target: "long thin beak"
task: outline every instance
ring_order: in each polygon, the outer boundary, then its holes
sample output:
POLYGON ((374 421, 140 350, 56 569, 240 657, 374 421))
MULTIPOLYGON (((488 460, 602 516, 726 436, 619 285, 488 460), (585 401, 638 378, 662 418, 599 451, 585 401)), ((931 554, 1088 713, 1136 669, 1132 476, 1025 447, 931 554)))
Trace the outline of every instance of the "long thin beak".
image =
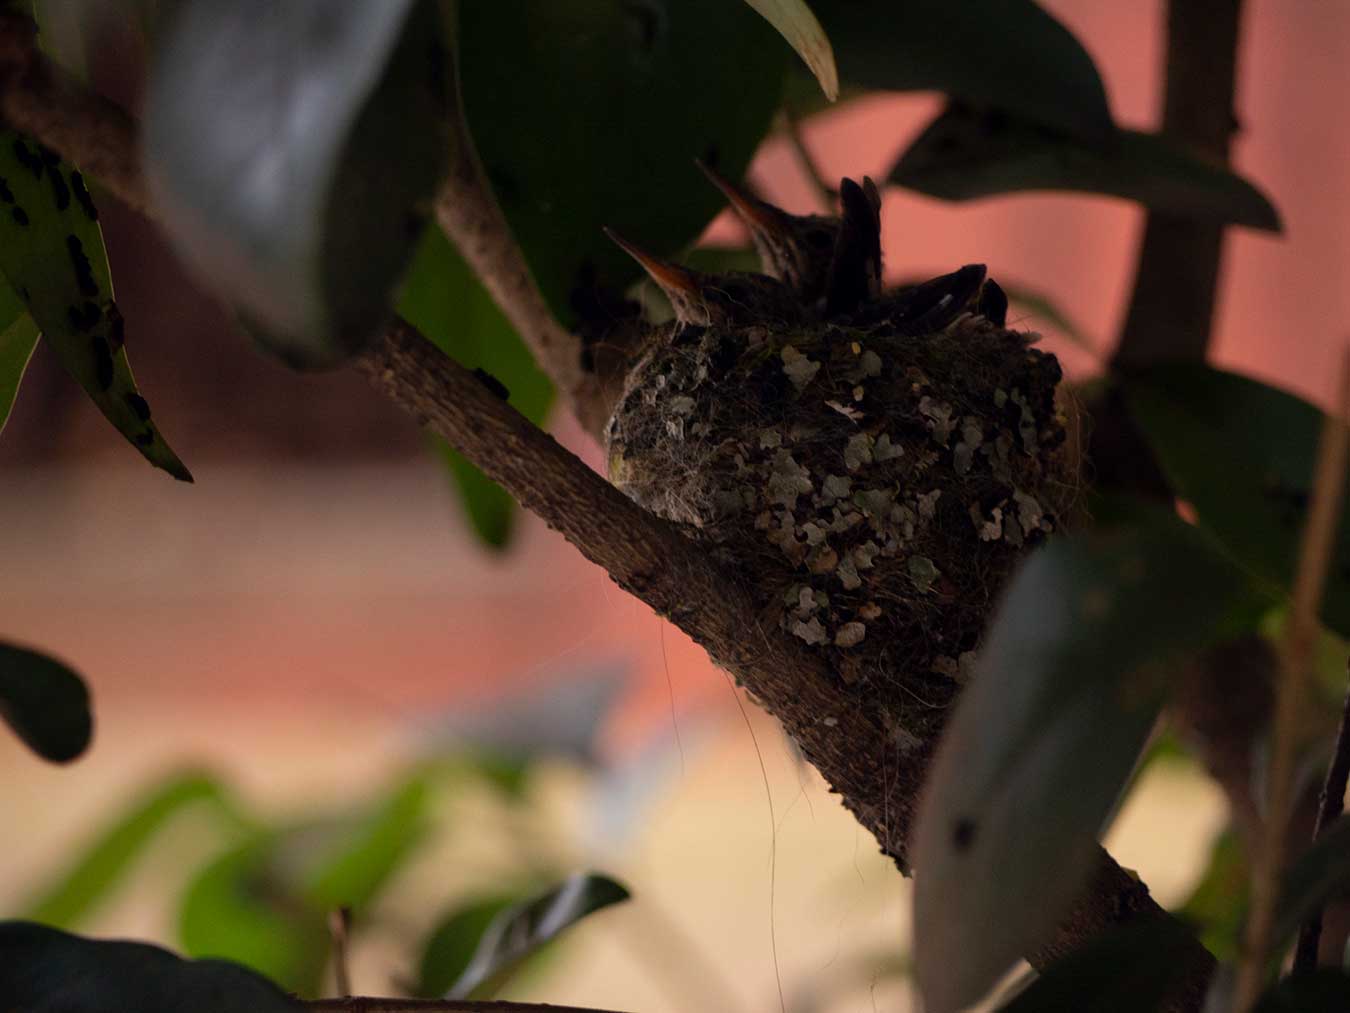
POLYGON ((752 230, 778 235, 785 232, 787 213, 755 197, 726 178, 699 159, 695 159, 695 164, 703 173, 725 196, 733 209, 752 230))
POLYGON ((637 261, 650 276, 666 291, 690 295, 697 293, 700 287, 697 274, 679 265, 655 257, 626 240, 612 229, 605 227, 603 230, 607 237, 637 261))

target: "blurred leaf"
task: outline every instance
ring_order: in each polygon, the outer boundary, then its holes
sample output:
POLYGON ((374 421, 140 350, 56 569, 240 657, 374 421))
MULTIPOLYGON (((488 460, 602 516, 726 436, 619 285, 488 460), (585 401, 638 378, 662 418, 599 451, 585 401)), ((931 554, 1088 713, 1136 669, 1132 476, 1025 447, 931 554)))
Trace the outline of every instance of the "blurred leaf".
POLYGON ((179 913, 179 933, 183 946, 192 956, 224 958, 242 963, 297 994, 311 997, 317 991, 329 948, 326 912, 305 902, 281 876, 274 862, 275 837, 258 838, 217 858, 197 873, 182 897, 179 913))
POLYGON ((38 339, 39 333, 37 326, 11 287, 0 276, 0 433, 4 429, 16 398, 17 392, 38 339))
POLYGON ((1341 816, 1330 825, 1305 853, 1290 865, 1285 874, 1280 898, 1277 906, 1272 940, 1279 943, 1296 935, 1301 924, 1316 910, 1332 899, 1350 891, 1350 817, 1341 816))
POLYGON ((629 680, 629 666, 624 663, 595 664, 577 672, 556 672, 503 699, 492 701, 479 709, 454 713, 433 720, 431 733, 439 750, 487 757, 494 764, 526 763, 547 758, 561 758, 588 765, 597 763, 596 735, 629 680))
POLYGON ((483 936, 469 964, 447 993, 447 998, 464 998, 496 991, 523 961, 545 944, 589 914, 628 899, 631 893, 623 886, 607 876, 592 874, 574 874, 556 888, 532 900, 511 907, 499 913, 483 936))
POLYGON ((1133 919, 1101 935, 1083 947, 1051 965, 1012 1000, 999 1008, 1002 1013, 1060 1013, 1067 1010, 1090 1010, 1094 1013, 1133 1013, 1157 1009, 1173 987, 1190 969, 1185 960, 1196 944, 1194 933, 1175 919, 1161 914, 1133 919))
POLYGON ((181 1013, 299 1013, 301 1007, 270 982, 238 966, 217 961, 186 961, 159 947, 137 942, 89 940, 31 922, 0 922, 0 993, 7 1009, 32 1013, 181 1013))
POLYGON ((501 0, 460 5, 463 102, 481 160, 536 280, 558 319, 570 327, 597 288, 619 293, 640 276, 641 269, 600 232, 607 225, 657 254, 673 253, 693 241, 724 204, 722 197, 692 165, 699 156, 731 178, 739 178, 768 127, 780 97, 786 51, 767 24, 744 4, 722 0, 637 0, 631 3, 595 3, 590 0, 501 0))
POLYGON ((462 975, 476 951, 484 934, 501 912, 520 902, 521 898, 513 895, 499 894, 464 902, 455 906, 444 916, 424 942, 415 991, 417 997, 436 998, 445 994, 462 975))
POLYGON ((99 834, 28 908, 25 917, 59 927, 70 927, 99 904, 121 881, 135 860, 173 816, 197 802, 210 801, 230 812, 221 785, 207 774, 191 772, 175 774, 134 801, 127 811, 99 834))
POLYGON ((113 289, 97 213, 82 176, 54 153, 18 133, 0 127, 0 269, 70 375, 81 385, 111 424, 128 439, 149 462, 181 480, 191 481, 191 476, 151 421, 149 405, 136 389, 123 344, 123 321, 113 299, 113 289))
POLYGON ((903 0, 816 0, 815 10, 834 45, 843 83, 877 89, 940 91, 975 104, 995 107, 1086 137, 1101 137, 1113 128, 1104 88, 1090 55, 1064 26, 1031 0, 903 0))
POLYGON ((82 679, 64 664, 45 654, 0 642, 0 715, 29 747, 40 756, 52 762, 64 763, 74 759, 84 752, 91 740, 93 723, 88 691, 82 679))
POLYGON ((212 290, 230 301, 267 347, 296 369, 334 366, 366 345, 391 310, 393 288, 413 253, 420 225, 448 154, 445 34, 436 0, 386 0, 382 3, 333 5, 325 0, 235 0, 182 0, 164 31, 150 79, 145 120, 145 162, 161 222, 178 252, 212 290))
MULTIPOLYGON (((1289 589, 1292 584, 1324 414, 1295 396, 1244 377, 1196 364, 1177 363, 1159 366, 1127 380, 1126 391, 1132 416, 1143 431, 1177 495, 1192 503, 1201 525, 1213 533, 1239 561, 1260 576, 1289 589)), ((1330 565, 1320 616, 1329 627, 1350 636, 1350 501, 1343 507, 1338 543, 1330 565)))
POLYGON ((1296 974, 1280 982, 1263 996, 1256 1007, 1254 1013, 1343 1013, 1350 1008, 1350 979, 1345 970, 1336 968, 1320 968, 1312 971, 1296 974))
POLYGON ((1276 232, 1283 230, 1277 212, 1266 197, 1248 181, 1181 148, 1162 136, 1123 129, 1099 141, 1086 141, 1014 118, 1000 111, 981 112, 953 104, 940 114, 916 139, 890 170, 887 181, 939 198, 958 201, 1022 191, 1075 191, 1115 196, 1139 202, 1151 209, 1276 232))
POLYGON ((810 8, 803 0, 745 0, 758 12, 787 40, 816 78, 825 97, 832 102, 838 97, 839 88, 838 73, 830 42, 810 8))
POLYGON ((1237 958, 1249 900, 1250 869, 1241 837, 1230 827, 1217 835, 1212 845, 1206 866, 1199 882, 1178 913, 1201 927, 1201 942, 1219 961, 1230 962, 1237 958))
MULTIPOLYGON (((398 301, 398 311, 441 349, 466 367, 482 369, 509 391, 509 402, 533 423, 542 424, 554 399, 554 387, 534 362, 533 357, 481 284, 438 228, 429 225, 424 234, 398 301)), ((499 549, 508 545, 519 511, 511 496, 437 436, 436 440, 474 529, 487 547, 499 549)))
POLYGON ((345 829, 335 844, 323 849, 327 854, 306 856, 315 865, 304 878, 301 891, 313 906, 324 911, 347 907, 358 914, 367 907, 412 853, 424 836, 428 826, 428 794, 426 782, 418 776, 401 785, 367 815, 345 829))
POLYGON ((1249 609, 1253 593, 1239 571, 1197 532, 1169 513, 1137 505, 1130 508, 1133 524, 1055 539, 1026 559, 1005 593, 984 641, 977 668, 945 732, 929 777, 915 833, 915 928, 917 972, 930 1013, 957 1009, 979 998, 1020 955, 1044 943, 1093 871, 1099 852, 1095 838, 1128 778, 1167 695, 1172 672, 1190 653, 1230 632, 1234 616, 1249 609))

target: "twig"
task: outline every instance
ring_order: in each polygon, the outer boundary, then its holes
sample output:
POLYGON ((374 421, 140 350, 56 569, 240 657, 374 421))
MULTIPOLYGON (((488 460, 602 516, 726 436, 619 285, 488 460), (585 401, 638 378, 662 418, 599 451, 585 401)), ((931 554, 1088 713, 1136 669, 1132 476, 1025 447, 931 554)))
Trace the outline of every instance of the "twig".
POLYGON ((349 962, 349 933, 351 918, 351 909, 344 906, 330 911, 328 920, 330 936, 332 942, 335 989, 338 996, 350 996, 352 992, 350 983, 349 962))
MULTIPOLYGON (((1137 264, 1135 285, 1113 365, 1138 365, 1162 359, 1203 360, 1210 341, 1224 226, 1173 213, 1150 211, 1137 264)), ((1234 112, 1236 58, 1242 0, 1170 0, 1168 7, 1165 93, 1162 131, 1220 164, 1227 164, 1232 136, 1239 126, 1234 112)))
POLYGON ((1318 618, 1328 570, 1336 541, 1350 439, 1350 347, 1343 356, 1340 394, 1336 411, 1327 415, 1319 445, 1308 520, 1303 531, 1288 626, 1282 643, 1263 836, 1253 864, 1252 900, 1244 946, 1238 968, 1235 1009, 1240 1013, 1253 1009, 1262 988, 1284 858, 1285 831, 1290 807, 1298 725, 1302 710, 1307 672, 1320 627, 1318 618))
POLYGON ((586 1007, 562 1006, 543 1003, 530 1003, 495 1000, 485 1001, 365 997, 353 996, 302 1001, 301 1006, 309 1013, 614 1013, 616 1012, 586 1007))
MULTIPOLYGON (((1314 843, 1332 822, 1343 813, 1347 782, 1350 778, 1350 689, 1347 689, 1331 762, 1322 787, 1313 836, 1314 843)), ((1323 911, 1319 907, 1301 927, 1293 964, 1294 973, 1311 970, 1317 966, 1319 944, 1321 939, 1323 911)))
POLYGON ((815 196, 822 214, 834 214, 836 207, 836 193, 828 184, 820 167, 805 142, 798 119, 785 107, 779 114, 780 130, 787 142, 789 149, 794 155, 815 196))
MULTIPOLYGON (((436 432, 564 536, 622 586, 694 638, 781 723, 859 821, 901 868, 907 868, 907 838, 931 743, 911 753, 907 764, 897 769, 891 733, 858 690, 844 687, 819 656, 774 630, 764 630, 747 590, 676 527, 639 507, 523 417, 403 321, 396 321, 353 365, 379 389, 436 432)), ((111 193, 154 218, 140 171, 136 125, 121 108, 63 78, 33 47, 32 23, 24 18, 0 14, 0 116, 76 163, 100 172, 100 183, 111 193)), ((540 342, 529 320, 542 324, 542 299, 528 295, 530 283, 499 214, 478 201, 476 216, 461 222, 445 199, 439 216, 491 290, 510 307, 511 292, 531 303, 514 322, 528 341, 540 342)), ((1056 939, 1031 959, 1040 968, 1110 926, 1139 913, 1160 913, 1144 885, 1128 875, 1102 851, 1098 878, 1065 922, 1056 939)), ((454 1010, 454 1006, 418 1006, 404 1000, 355 1000, 311 1007, 335 1013, 393 1013, 397 1010, 454 1010)), ((1200 990, 1213 966, 1212 958, 1196 943, 1191 982, 1200 990)), ((561 339, 547 344, 549 360, 562 369, 565 349, 561 339)), ((458 207, 476 207, 473 198, 458 207)))

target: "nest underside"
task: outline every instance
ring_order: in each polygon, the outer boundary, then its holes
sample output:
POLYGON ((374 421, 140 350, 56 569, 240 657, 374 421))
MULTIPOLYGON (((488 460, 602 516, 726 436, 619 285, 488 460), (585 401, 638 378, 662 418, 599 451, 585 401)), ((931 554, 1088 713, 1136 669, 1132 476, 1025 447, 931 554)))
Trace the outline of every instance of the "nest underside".
POLYGON ((634 369, 606 431, 611 481, 646 508, 682 524, 751 589, 767 624, 825 654, 842 681, 879 698, 902 746, 918 746, 969 672, 994 599, 1020 555, 1056 529, 1075 492, 1061 459, 1066 430, 1054 398, 1061 372, 1055 357, 1031 346, 1035 338, 965 314, 938 333, 905 336, 887 328, 819 324, 787 332, 761 327, 713 329, 670 326, 654 331, 649 351, 634 369))

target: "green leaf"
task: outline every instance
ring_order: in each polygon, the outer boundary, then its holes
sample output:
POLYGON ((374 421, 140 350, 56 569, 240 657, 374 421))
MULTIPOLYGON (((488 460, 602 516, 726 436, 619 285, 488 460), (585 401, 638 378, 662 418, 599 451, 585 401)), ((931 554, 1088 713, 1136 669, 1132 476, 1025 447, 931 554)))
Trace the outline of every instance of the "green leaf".
POLYGON ((304 903, 278 868, 275 837, 266 835, 225 853, 198 872, 182 897, 179 913, 179 936, 184 947, 192 956, 225 958, 246 965, 296 994, 313 996, 317 990, 329 948, 327 912, 304 903))
POLYGON ((190 0, 179 4, 161 41, 149 83, 145 133, 146 170, 164 227, 179 253, 210 288, 230 301, 267 347, 296 369, 334 366, 367 345, 390 312, 393 289, 409 260, 448 150, 445 34, 436 0, 397 0, 335 7, 324 0, 217 2, 190 0))
POLYGON ((25 917, 54 926, 69 927, 85 916, 112 892, 153 838, 176 815, 198 802, 212 802, 237 821, 218 782, 207 774, 191 772, 175 774, 134 801, 127 812, 98 834, 26 910, 25 917))
POLYGON ((628 899, 631 893, 622 885, 607 876, 592 873, 572 875, 556 888, 532 900, 511 907, 499 913, 483 936, 469 964, 446 994, 448 998, 465 998, 493 991, 529 956, 581 919, 596 911, 628 899))
POLYGON ((832 102, 838 97, 839 87, 838 74, 830 42, 810 8, 803 0, 745 0, 749 5, 758 12, 787 40, 816 78, 826 98, 832 102))
POLYGON ((138 942, 89 940, 31 922, 0 921, 0 992, 6 1009, 35 1013, 178 1013, 299 1013, 301 1006, 268 981, 240 967, 219 961, 186 961, 161 948, 138 942))
POLYGON ((1121 129, 1098 141, 1085 140, 995 111, 982 112, 954 104, 939 115, 906 150, 889 172, 888 181, 935 197, 959 201, 1023 191, 1074 191, 1115 196, 1139 202, 1153 210, 1276 232, 1283 230, 1278 213, 1267 198, 1246 180, 1183 149, 1159 135, 1121 129))
POLYGON ((498 0, 460 5, 461 72, 464 106, 482 163, 540 289, 561 321, 571 327, 599 288, 619 293, 640 276, 640 268, 601 233, 606 225, 656 253, 671 253, 691 243, 723 206, 722 197, 692 165, 698 156, 738 179, 769 126, 781 94, 786 51, 767 24, 744 4, 722 0, 643 0, 633 3, 596 3, 591 0, 498 0))
POLYGON ((1254 1013, 1341 1013, 1350 1008, 1350 978, 1344 970, 1336 968, 1319 968, 1314 970, 1296 974, 1280 982, 1263 996, 1255 1008, 1254 1013))
POLYGON ((1000 1009, 1001 1013, 1062 1013, 1067 1010, 1090 1010, 1094 1013, 1134 1013, 1155 1009, 1190 969, 1185 960, 1197 944, 1193 932, 1175 919, 1161 914, 1136 918, 1101 935, 1083 947, 1051 965, 1036 980, 1000 1009))
MULTIPOLYGON (((482 369, 507 389, 511 405, 536 424, 542 423, 555 399, 552 385, 536 364, 527 348, 467 265, 437 227, 427 227, 398 299, 398 311, 441 349, 465 366, 482 369)), ((512 497, 441 439, 435 438, 475 531, 487 546, 498 550, 508 545, 519 511, 512 497)))
POLYGON ((1179 911, 1185 918, 1201 927, 1201 943, 1221 961, 1230 962, 1237 959, 1249 901, 1250 868, 1241 837, 1234 829, 1228 828, 1216 836, 1204 871, 1199 882, 1179 911))
POLYGON ((12 288, 0 276, 0 433, 4 430, 16 398, 18 389, 38 339, 39 333, 37 326, 12 288))
MULTIPOLYGON (((1245 377, 1200 365, 1178 363, 1159 366, 1125 381, 1129 407, 1178 496, 1192 503, 1201 525, 1213 533, 1240 562, 1261 577, 1286 588, 1291 588, 1324 416, 1317 408, 1294 396, 1245 377)), ((1321 613, 1324 623, 1343 635, 1350 635, 1350 505, 1342 510, 1337 546, 1331 559, 1321 613)))
POLYGON ((1301 924, 1316 910, 1332 899, 1350 891, 1350 818, 1342 816, 1329 826, 1297 861, 1286 870, 1276 911, 1273 935, 1274 942, 1282 942, 1296 935, 1301 924))
POLYGON ((136 389, 123 344, 123 321, 116 305, 97 213, 82 176, 53 153, 18 133, 0 128, 0 269, 68 372, 80 384, 112 425, 127 438, 149 462, 181 480, 191 481, 191 476, 151 421, 149 405, 136 389))
POLYGON ((45 654, 0 642, 0 716, 31 749, 44 759, 60 763, 71 761, 85 751, 91 739, 93 722, 88 691, 82 679, 64 664, 45 654))
POLYGON ((1074 134, 1099 138, 1113 127, 1103 85, 1089 54, 1069 31, 1032 0, 903 0, 817 0, 814 8, 834 46, 844 84, 880 89, 940 91, 972 103, 1003 109, 1074 134))
POLYGON ((437 998, 443 996, 461 976, 470 963, 485 933, 502 912, 520 901, 519 896, 499 894, 475 899, 457 904, 440 920, 424 942, 415 991, 416 997, 437 998))
POLYGON ((344 826, 334 842, 322 849, 322 854, 305 857, 314 865, 303 877, 300 890, 310 903, 320 911, 348 907, 359 913, 368 907, 384 886, 403 864, 423 838, 427 827, 428 790, 422 778, 413 778, 396 788, 387 799, 362 818, 344 826))
POLYGON ((917 973, 930 1013, 959 1009, 980 997, 1018 957, 1042 944, 1077 897, 1099 858, 1096 837, 1119 796, 1166 698, 1173 670, 1196 650, 1232 632, 1235 616, 1250 621, 1253 593, 1239 570, 1194 530, 1169 513, 1132 505, 1132 524, 1055 539, 1026 559, 1007 590, 986 636, 974 676, 949 723, 929 777, 915 832, 915 928, 917 973))

